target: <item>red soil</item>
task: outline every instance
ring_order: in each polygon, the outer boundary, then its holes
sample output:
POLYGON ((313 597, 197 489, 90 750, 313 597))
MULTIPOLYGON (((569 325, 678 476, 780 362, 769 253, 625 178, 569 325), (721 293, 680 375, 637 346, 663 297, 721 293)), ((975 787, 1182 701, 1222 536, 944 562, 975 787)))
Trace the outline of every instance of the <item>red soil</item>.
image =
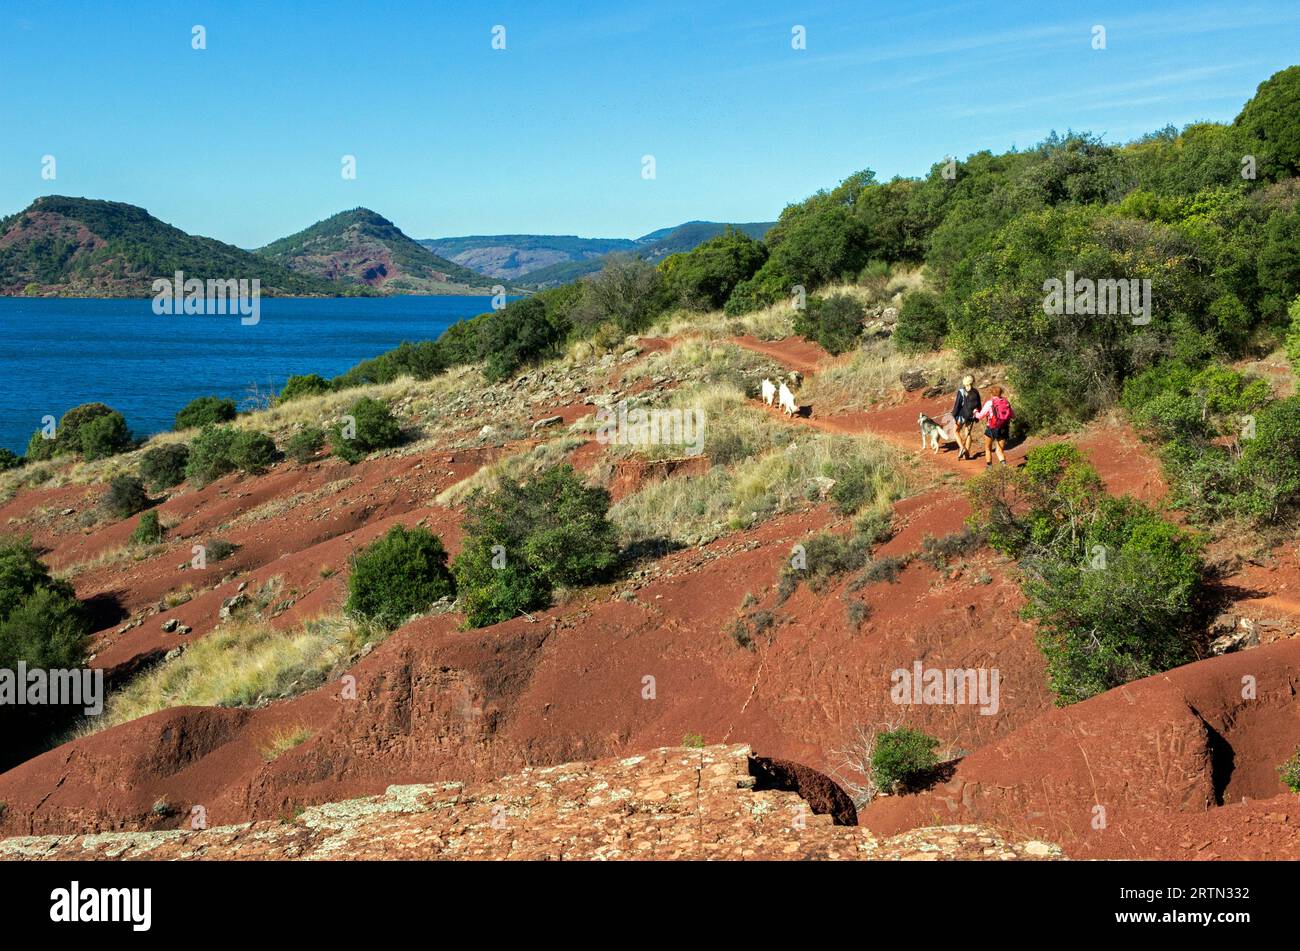
MULTIPOLYGON (((336 681, 291 700, 249 710, 175 708, 63 745, 0 775, 1 831, 10 834, 176 826, 199 803, 212 825, 288 813, 299 805, 381 792, 390 784, 489 780, 522 767, 627 754, 679 743, 690 733, 711 743, 748 742, 757 753, 831 773, 858 730, 902 721, 939 737, 961 759, 951 779, 926 794, 880 799, 861 816, 876 832, 973 819, 1062 841, 1070 855, 1140 855, 1217 855, 1300 855, 1292 824, 1269 817, 1296 811, 1278 796, 1275 767, 1299 735, 1295 641, 1194 664, 1065 709, 1053 709, 1033 626, 1020 618, 1021 596, 1006 563, 984 550, 941 572, 915 560, 896 577, 852 591, 846 578, 817 593, 802 585, 781 603, 776 584, 793 546, 826 527, 844 529, 820 503, 703 546, 670 554, 610 589, 587 592, 537 615, 474 631, 458 631, 456 616, 419 618, 393 635, 336 681), (974 705, 895 705, 889 675, 918 661, 928 668, 998 668, 1000 708, 986 716, 974 705), (262 752, 274 733, 292 728, 309 730, 311 738, 268 763, 262 752), (742 617, 755 631, 753 651, 739 648, 727 632, 742 617), (1259 701, 1234 699, 1244 673, 1258 677, 1259 701), (1091 829, 1093 805, 1107 808, 1106 832, 1091 829), (854 625, 847 603, 863 602, 865 618, 854 625)), ((82 573, 76 584, 81 597, 114 592, 128 612, 139 612, 188 580, 200 591, 193 600, 122 634, 101 633, 97 663, 119 667, 181 640, 160 630, 162 619, 177 616, 200 636, 216 626, 219 603, 243 579, 251 590, 277 574, 297 601, 274 621, 282 626, 339 604, 349 553, 393 524, 425 520, 457 550, 460 514, 433 504, 433 495, 495 457, 484 451, 377 458, 350 468, 336 462, 283 466, 259 478, 232 478, 164 502, 161 512, 181 520, 165 553, 147 562, 118 562, 82 573), (194 543, 215 534, 244 546, 230 560, 200 572, 176 569, 194 543), (240 522, 252 509, 299 494, 300 505, 240 522)), ((34 510, 85 506, 100 489, 70 488, 29 492, 0 508, 0 518, 25 520, 56 566, 83 560, 121 544, 130 526, 113 525, 83 536, 65 516, 46 523, 34 510)), ((1124 427, 1101 423, 1079 440, 1112 489, 1155 499, 1164 491, 1155 465, 1124 427)), ((876 556, 915 553, 924 538, 958 532, 969 512, 959 487, 942 485, 896 505, 895 534, 876 556)), ((934 402, 913 398, 867 413, 790 421, 844 433, 870 433, 917 453, 916 413, 934 402)), ((826 356, 809 343, 755 341, 755 348, 810 373, 826 356)), ((654 477, 690 477, 695 461, 672 473, 655 473, 650 463, 617 473, 616 493, 654 477)), ((981 464, 927 451, 917 457, 937 473, 979 473, 981 464)), ((1267 580, 1267 591, 1295 590, 1300 572, 1292 559, 1267 580)), ((590 441, 571 455, 580 467, 600 462, 602 448, 590 441)), ((591 409, 575 405, 536 414, 578 416, 591 409)))

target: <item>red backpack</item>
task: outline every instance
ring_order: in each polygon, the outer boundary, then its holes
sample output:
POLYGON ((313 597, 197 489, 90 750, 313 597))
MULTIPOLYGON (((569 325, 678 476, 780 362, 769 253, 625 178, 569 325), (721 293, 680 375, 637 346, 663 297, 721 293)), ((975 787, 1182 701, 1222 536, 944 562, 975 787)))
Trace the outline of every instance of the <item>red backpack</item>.
POLYGON ((1014 415, 1014 413, 1008 401, 1003 397, 992 397, 992 410, 991 415, 995 428, 1001 428, 1011 421, 1014 415))

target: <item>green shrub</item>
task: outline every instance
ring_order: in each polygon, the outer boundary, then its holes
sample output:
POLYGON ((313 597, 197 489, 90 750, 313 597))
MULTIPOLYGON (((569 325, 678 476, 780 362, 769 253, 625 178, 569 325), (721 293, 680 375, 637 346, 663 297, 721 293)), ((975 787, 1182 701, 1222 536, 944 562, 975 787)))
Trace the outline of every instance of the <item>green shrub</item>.
POLYGON ((926 534, 922 540, 922 549, 917 558, 939 571, 945 571, 951 564, 964 562, 966 556, 978 550, 983 541, 980 533, 968 527, 959 532, 949 534, 939 538, 926 534))
POLYGON ((251 430, 239 430, 230 444, 230 459, 241 471, 252 474, 258 474, 267 470, 273 465, 277 457, 277 450, 273 439, 265 433, 251 430))
POLYGON ((1234 506, 1237 512, 1259 522, 1268 523, 1279 521, 1300 502, 1300 415, 1300 396, 1293 396, 1271 403, 1254 415, 1253 434, 1242 440, 1241 454, 1234 470, 1237 488, 1234 506))
POLYGON ((5 471, 17 468, 23 464, 23 458, 14 453, 6 448, 0 448, 0 471, 5 471))
MULTIPOLYGON (((448 364, 441 337, 438 342, 424 341, 415 344, 404 341, 392 350, 370 359, 363 361, 330 382, 329 389, 336 390, 364 385, 389 383, 405 375, 418 380, 428 379, 444 370, 448 364)), ((282 402, 312 393, 318 385, 314 381, 294 384, 294 391, 288 398, 283 391, 278 401, 282 402)), ((443 334, 444 338, 457 328, 471 325, 480 326, 481 316, 470 321, 459 322, 443 334)), ((290 383, 294 380, 311 380, 314 375, 291 378, 290 383)), ((459 336, 463 331, 457 330, 453 337, 459 336)), ((288 382, 285 391, 291 388, 288 382)))
POLYGON ((214 396, 203 396, 193 400, 180 410, 176 415, 173 429, 177 431, 232 421, 236 418, 237 412, 235 401, 214 396))
POLYGON ((880 465, 875 464, 863 457, 835 463, 827 468, 825 475, 835 481, 829 494, 837 510, 842 514, 851 515, 879 499, 889 476, 880 465))
POLYGON ((606 322, 615 322, 624 335, 641 332, 659 315, 669 308, 672 298, 662 273, 655 265, 629 254, 609 254, 601 270, 583 282, 581 299, 573 306, 572 323, 580 332, 593 330, 606 322))
POLYGON ((504 476, 495 491, 475 496, 468 505, 464 546, 452 566, 468 625, 476 627, 510 619, 528 611, 549 605, 554 586, 572 587, 592 583, 604 577, 618 560, 617 531, 607 518, 610 500, 606 490, 584 486, 568 464, 553 468, 524 484, 504 476))
POLYGON ((374 620, 388 628, 395 628, 413 615, 425 611, 441 598, 454 595, 455 584, 447 565, 447 554, 439 538, 423 527, 408 529, 396 524, 383 536, 354 557, 348 584, 347 611, 374 620))
POLYGON ((1273 400, 1268 382, 1214 362, 1196 371, 1181 364, 1160 365, 1128 380, 1121 399, 1137 427, 1160 444, 1159 453, 1174 503, 1194 519, 1206 522, 1234 514, 1262 524, 1279 522, 1300 500, 1300 465, 1295 457, 1298 444, 1294 415, 1300 411, 1300 399, 1273 400))
POLYGON ((103 403, 87 403, 74 407, 66 412, 59 422, 54 442, 53 455, 79 453, 83 451, 81 428, 94 420, 114 415, 116 411, 103 403))
POLYGON ((948 330, 947 317, 940 297, 934 293, 923 289, 910 292, 903 298, 893 339, 901 351, 912 353, 939 349, 948 330))
POLYGON ((809 308, 816 323, 816 329, 812 338, 831 354, 841 354, 856 346, 865 321, 865 308, 855 296, 839 293, 823 300, 815 298, 817 305, 809 308))
POLYGON ((762 309, 790 296, 797 282, 784 272, 770 260, 748 279, 736 284, 724 307, 724 313, 730 316, 736 316, 762 309))
POLYGON ((210 540, 205 547, 206 560, 213 562, 220 562, 231 556, 238 550, 239 546, 224 539, 216 538, 210 540))
POLYGON ((1289 327, 1285 342, 1286 351, 1294 372, 1300 375, 1300 295, 1289 306, 1288 310, 1289 322, 1289 327))
POLYGON ((25 451, 25 458, 30 461, 41 461, 50 459, 56 455, 57 443, 57 438, 47 438, 42 431, 38 430, 32 434, 25 451))
POLYGON ((129 475, 120 475, 113 478, 101 503, 104 509, 115 518, 126 518, 146 508, 150 503, 142 482, 139 478, 129 475))
POLYGON ((186 478, 196 486, 201 487, 238 468, 233 457, 233 448, 238 434, 233 428, 209 425, 204 427, 191 444, 185 471, 186 478))
POLYGON ((1039 645, 1047 660, 1048 674, 1058 705, 1073 703, 1141 677, 1164 671, 1193 659, 1197 633, 1195 623, 1203 593, 1204 572, 1198 542, 1136 499, 1108 497, 1095 471, 1069 442, 1038 447, 1027 454, 1024 469, 988 472, 967 486, 973 509, 972 524, 996 548, 1020 558, 1020 583, 1026 597, 1025 615, 1039 621, 1039 645))
POLYGON ((132 445, 132 436, 121 413, 115 411, 86 421, 77 431, 83 457, 87 460, 95 460, 105 458, 129 450, 132 445))
POLYGON ((89 634, 90 623, 82 606, 75 598, 70 584, 53 579, 40 561, 29 539, 0 539, 0 668, 14 670, 20 661, 33 667, 54 668, 76 667, 84 663, 84 639, 89 634))
POLYGON ((311 461, 319 454, 325 443, 325 433, 320 427, 308 425, 293 435, 286 445, 286 454, 302 465, 311 461))
POLYGON ((186 467, 190 453, 189 449, 186 445, 177 443, 158 446, 147 450, 142 456, 139 471, 141 478, 152 490, 157 491, 178 485, 185 479, 186 467))
POLYGON ((276 405, 281 405, 295 400, 331 392, 332 386, 330 382, 315 373, 302 375, 294 375, 289 377, 276 399, 276 405))
POLYGON ((854 591, 859 590, 865 586, 880 582, 895 583, 902 572, 910 563, 911 559, 910 554, 901 556, 885 556, 872 559, 864 566, 862 571, 849 588, 854 591))
POLYGON ((806 567, 801 570, 791 565, 785 566, 781 571, 806 582, 813 591, 820 591, 835 578, 863 567, 870 559, 872 539, 859 533, 841 534, 822 532, 807 539, 804 543, 804 560, 806 567))
POLYGON ((131 537, 131 543, 143 545, 156 544, 162 541, 164 533, 156 510, 148 510, 143 513, 131 537))
POLYGON ((1300 793, 1300 747, 1297 748, 1291 757, 1278 767, 1279 776, 1284 785, 1294 793, 1300 793))
POLYGON ((555 354, 564 339, 567 328, 556 327, 547 318, 547 309, 544 301, 535 296, 513 301, 493 316, 487 328, 487 343, 488 351, 484 374, 489 381, 499 381, 509 378, 521 366, 533 363, 547 356, 555 354))
POLYGON ((71 668, 85 664, 85 640, 90 632, 90 623, 83 607, 70 592, 57 586, 46 586, 37 589, 25 597, 0 623, 0 665, 7 669, 14 669, 20 660, 32 668, 71 668))
POLYGON ((362 397, 348 411, 352 421, 340 420, 331 431, 331 447, 333 454, 350 463, 356 463, 373 451, 398 445, 401 440, 400 426, 385 404, 369 397, 362 397))
POLYGON ((939 741, 923 732, 905 727, 877 734, 871 757, 871 779, 876 788, 883 792, 892 793, 911 791, 921 788, 927 783, 939 761, 935 753, 939 741))

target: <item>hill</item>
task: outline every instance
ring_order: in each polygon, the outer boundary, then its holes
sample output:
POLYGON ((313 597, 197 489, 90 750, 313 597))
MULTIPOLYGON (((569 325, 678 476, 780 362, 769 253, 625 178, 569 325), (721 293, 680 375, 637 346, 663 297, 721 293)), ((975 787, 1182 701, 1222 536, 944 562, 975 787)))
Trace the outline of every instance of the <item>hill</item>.
POLYGON ((609 253, 631 253, 656 263, 671 254, 690 250, 721 233, 729 226, 760 240, 773 223, 761 222, 731 224, 703 221, 691 221, 672 227, 660 229, 634 239, 610 238, 585 238, 563 235, 502 235, 449 237, 420 240, 421 245, 460 264, 486 275, 518 281, 522 285, 537 288, 558 286, 599 270, 609 253))
POLYGON ((389 220, 368 209, 359 208, 336 214, 294 234, 271 243, 254 253, 301 274, 344 284, 369 286, 387 294, 459 294, 488 291, 497 281, 441 257, 407 236, 389 220))
POLYGON ((313 276, 295 273, 280 265, 223 242, 185 232, 150 215, 145 209, 125 203, 60 196, 43 196, 23 211, 0 220, 0 295, 152 297, 151 281, 183 271, 187 277, 203 279, 260 279, 263 293, 278 295, 329 295, 338 293, 337 286, 313 276))
POLYGON ((482 274, 513 281, 530 272, 560 264, 586 262, 616 251, 629 251, 637 248, 636 240, 620 238, 584 238, 567 235, 490 235, 424 239, 417 242, 434 253, 482 274))

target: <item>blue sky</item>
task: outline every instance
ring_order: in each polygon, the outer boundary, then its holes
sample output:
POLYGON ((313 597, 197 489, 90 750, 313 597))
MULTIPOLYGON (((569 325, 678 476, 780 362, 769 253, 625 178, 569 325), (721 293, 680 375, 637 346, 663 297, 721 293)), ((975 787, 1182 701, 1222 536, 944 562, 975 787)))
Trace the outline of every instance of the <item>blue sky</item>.
POLYGON ((1263 78, 1300 60, 1300 3, 862 2, 536 2, 190 2, 3 0, 0 4, 0 215, 18 210, 40 194, 55 193, 129 201, 186 230, 253 248, 338 211, 363 204, 387 216, 413 237, 515 232, 627 237, 688 220, 773 220, 785 205, 867 166, 883 177, 920 174, 942 156, 1031 145, 1052 129, 1090 130, 1118 142, 1170 123, 1231 119, 1263 78), (49 153, 58 161, 56 181, 41 180, 41 159, 49 153), (190 48, 194 24, 207 28, 207 50, 190 48), (339 175, 345 153, 357 158, 356 180, 339 175), (791 49, 793 26, 806 27, 807 49, 791 49), (505 26, 506 50, 492 50, 492 28, 505 26), (1092 49, 1093 26, 1106 28, 1106 50, 1092 49), (656 179, 641 177, 645 154, 655 156, 656 179))

